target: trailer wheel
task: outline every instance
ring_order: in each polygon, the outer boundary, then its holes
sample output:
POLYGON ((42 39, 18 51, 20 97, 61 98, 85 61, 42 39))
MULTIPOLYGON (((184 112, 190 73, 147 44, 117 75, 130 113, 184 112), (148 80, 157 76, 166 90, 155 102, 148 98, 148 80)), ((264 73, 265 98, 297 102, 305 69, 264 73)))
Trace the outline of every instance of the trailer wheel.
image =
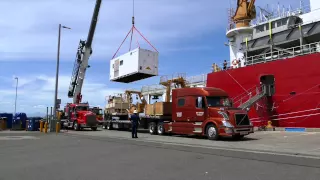
POLYGON ((208 126, 207 124, 206 130, 206 134, 209 140, 217 140, 219 137, 219 135, 217 127, 213 124, 209 124, 208 126))
POLYGON ((91 127, 92 132, 93 131, 96 131, 97 129, 97 127, 91 127))
POLYGON ((73 125, 73 129, 76 131, 79 131, 80 129, 80 127, 77 121, 75 121, 73 125))
POLYGON ((112 130, 112 123, 107 123, 107 128, 108 130, 112 130))
POLYGON ((150 124, 149 122, 149 132, 151 135, 155 135, 157 131, 156 129, 157 129, 156 123, 155 122, 151 122, 150 124))
POLYGON ((157 127, 157 133, 160 135, 164 135, 165 133, 165 131, 163 123, 159 123, 157 127))

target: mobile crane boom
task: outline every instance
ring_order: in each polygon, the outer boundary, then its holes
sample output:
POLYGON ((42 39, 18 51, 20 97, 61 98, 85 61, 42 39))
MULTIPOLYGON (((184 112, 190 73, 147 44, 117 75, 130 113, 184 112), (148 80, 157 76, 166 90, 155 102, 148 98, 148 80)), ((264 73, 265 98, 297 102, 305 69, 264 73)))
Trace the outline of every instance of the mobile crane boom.
POLYGON ((86 70, 89 66, 88 65, 88 61, 92 52, 92 44, 95 31, 98 19, 99 12, 102 0, 96 0, 96 2, 93 14, 89 31, 86 41, 80 40, 77 52, 73 70, 71 80, 69 87, 68 96, 69 98, 73 98, 73 103, 76 104, 80 103, 82 98, 81 92, 85 76, 86 70))

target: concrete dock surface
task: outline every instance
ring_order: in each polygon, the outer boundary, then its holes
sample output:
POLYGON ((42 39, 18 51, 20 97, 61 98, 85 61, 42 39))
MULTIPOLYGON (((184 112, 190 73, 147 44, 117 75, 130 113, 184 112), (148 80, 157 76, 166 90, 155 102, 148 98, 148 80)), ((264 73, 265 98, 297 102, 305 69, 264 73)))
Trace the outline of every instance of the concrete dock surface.
POLYGON ((282 179, 287 180, 301 179, 308 180, 317 180, 320 176, 320 167, 319 144, 309 144, 319 142, 319 134, 309 133, 263 132, 255 133, 241 141, 226 140, 210 141, 203 138, 167 136, 154 136, 144 133, 138 133, 139 139, 130 139, 130 132, 101 130, 97 131, 82 131, 76 132, 71 130, 59 134, 51 133, 46 134, 38 132, 0 132, 0 180, 22 179, 27 180, 41 179, 52 180, 70 180, 74 179, 81 180, 102 180, 109 179, 147 180, 179 179, 192 180, 196 179, 257 180, 282 179), (251 146, 256 149, 250 150, 251 146))

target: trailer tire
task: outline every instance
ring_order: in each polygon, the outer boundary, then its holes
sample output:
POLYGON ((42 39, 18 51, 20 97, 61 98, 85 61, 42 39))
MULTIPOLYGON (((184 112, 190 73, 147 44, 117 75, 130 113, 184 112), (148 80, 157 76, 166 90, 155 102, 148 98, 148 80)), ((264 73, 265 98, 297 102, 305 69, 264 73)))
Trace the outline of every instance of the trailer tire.
POLYGON ((158 135, 165 135, 165 131, 163 123, 158 123, 157 127, 157 131, 158 135))
POLYGON ((108 130, 112 130, 112 123, 107 123, 107 128, 108 130))
POLYGON ((155 122, 151 122, 150 124, 149 122, 149 132, 151 135, 155 135, 157 132, 157 126, 155 122))
POLYGON ((80 129, 80 127, 77 121, 75 121, 73 125, 73 129, 76 131, 79 131, 80 129))
POLYGON ((208 139, 211 140, 218 140, 219 138, 219 133, 217 127, 213 124, 208 124, 206 127, 206 134, 208 139))
POLYGON ((97 131, 97 127, 91 127, 92 132, 93 131, 97 131))

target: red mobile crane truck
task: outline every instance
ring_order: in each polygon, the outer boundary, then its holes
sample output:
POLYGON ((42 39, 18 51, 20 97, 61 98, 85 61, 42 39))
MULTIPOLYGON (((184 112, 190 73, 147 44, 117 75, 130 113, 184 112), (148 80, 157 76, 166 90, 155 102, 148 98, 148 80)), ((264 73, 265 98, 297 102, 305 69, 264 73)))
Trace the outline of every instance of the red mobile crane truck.
POLYGON ((81 103, 82 96, 81 92, 86 71, 87 68, 91 66, 88 65, 89 58, 92 53, 92 44, 96 26, 97 24, 99 12, 102 0, 96 0, 96 2, 93 14, 89 31, 86 41, 80 40, 77 52, 73 70, 70 84, 68 93, 68 97, 73 99, 73 103, 68 103, 65 107, 65 113, 67 118, 68 119, 64 121, 64 125, 75 130, 79 130, 83 128, 91 128, 92 130, 96 130, 99 123, 96 118, 96 114, 92 112, 89 108, 89 103, 81 103))
MULTIPOLYGON (((154 109, 152 113, 148 112, 144 115, 140 115, 141 121, 140 126, 144 127, 148 127, 151 134, 157 134, 162 135, 166 134, 199 135, 206 136, 211 140, 215 140, 222 136, 230 136, 237 139, 244 137, 244 136, 254 132, 252 122, 248 119, 247 111, 232 106, 232 103, 225 91, 217 88, 207 88, 181 88, 172 90, 172 102, 157 102, 152 105, 154 109)), ((131 122, 127 120, 120 120, 114 117, 115 115, 105 122, 109 130, 116 127, 124 127, 124 124, 128 124, 131 122)))

